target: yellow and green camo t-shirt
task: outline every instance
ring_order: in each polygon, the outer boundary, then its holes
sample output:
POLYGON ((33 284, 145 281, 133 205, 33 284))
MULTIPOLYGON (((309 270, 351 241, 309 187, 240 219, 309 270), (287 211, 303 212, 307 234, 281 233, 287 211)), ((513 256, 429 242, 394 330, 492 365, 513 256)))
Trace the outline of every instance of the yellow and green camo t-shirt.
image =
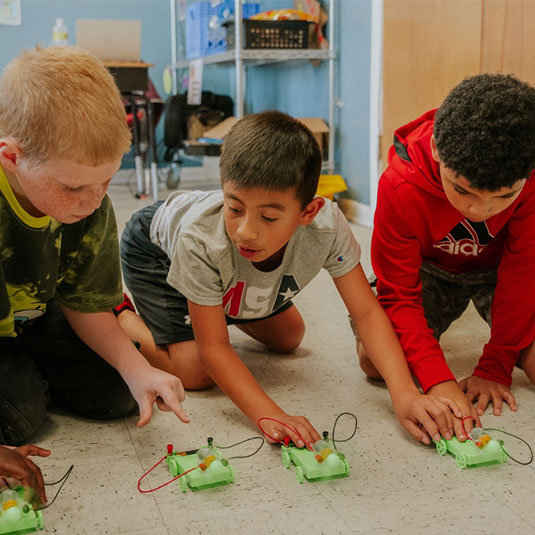
POLYGON ((63 224, 48 216, 36 218, 28 214, 19 204, 1 167, 0 168, 0 337, 16 337, 29 321, 44 314, 47 302, 53 297, 61 304, 74 310, 89 313, 109 310, 122 302, 122 289, 116 222, 110 198, 106 195, 99 209, 83 220, 72 224, 63 224))

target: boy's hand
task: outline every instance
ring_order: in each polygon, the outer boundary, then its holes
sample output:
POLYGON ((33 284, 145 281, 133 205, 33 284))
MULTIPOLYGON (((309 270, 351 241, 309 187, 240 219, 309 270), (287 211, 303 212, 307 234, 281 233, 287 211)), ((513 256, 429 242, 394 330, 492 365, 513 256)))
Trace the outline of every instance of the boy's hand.
POLYGON ((171 411, 180 419, 185 423, 189 423, 190 420, 180 404, 185 398, 185 394, 183 386, 180 380, 175 376, 146 364, 148 366, 134 369, 128 374, 123 374, 123 377, 127 383, 139 407, 140 417, 136 425, 142 427, 150 422, 152 415, 152 408, 155 401, 161 411, 171 411))
POLYGON ((460 382, 459 386, 466 394, 467 399, 471 402, 477 399, 476 411, 479 415, 483 415, 488 405, 491 400, 494 408, 492 413, 497 416, 501 414, 502 408, 502 401, 505 401, 509 406, 510 410, 517 411, 516 401, 509 388, 502 384, 476 376, 470 376, 460 382))
POLYGON ((463 431, 462 418, 471 416, 475 421, 475 426, 481 427, 481 423, 478 415, 474 407, 459 386, 455 381, 445 381, 434 386, 426 392, 431 396, 450 399, 457 405, 461 413, 461 418, 455 417, 453 422, 455 434, 459 441, 467 440, 466 433, 470 433, 474 426, 474 421, 470 419, 465 420, 463 431))
POLYGON ((418 440, 426 444, 430 444, 430 438, 439 441, 442 436, 448 440, 452 438, 454 431, 454 417, 461 418, 461 412, 456 403, 452 399, 421 394, 420 392, 416 391, 400 395, 393 400, 393 403, 396 415, 402 426, 418 440))
POLYGON ((261 430, 266 431, 266 440, 271 443, 282 441, 285 436, 289 436, 293 443, 298 447, 304 447, 306 444, 311 446, 320 439, 320 435, 306 417, 300 416, 292 416, 285 413, 278 413, 274 415, 267 415, 264 417, 273 419, 265 419, 260 421, 261 430), (298 432, 297 434, 290 430, 290 428, 298 432), (278 423, 272 420, 277 420, 283 423, 278 423))
POLYGON ((52 451, 33 445, 28 445, 15 448, 4 446, 0 446, 0 477, 11 478, 21 483, 26 488, 30 488, 35 491, 34 495, 25 498, 31 500, 34 508, 38 508, 47 501, 43 477, 40 468, 27 457, 30 455, 35 456, 46 457, 50 455, 52 451))

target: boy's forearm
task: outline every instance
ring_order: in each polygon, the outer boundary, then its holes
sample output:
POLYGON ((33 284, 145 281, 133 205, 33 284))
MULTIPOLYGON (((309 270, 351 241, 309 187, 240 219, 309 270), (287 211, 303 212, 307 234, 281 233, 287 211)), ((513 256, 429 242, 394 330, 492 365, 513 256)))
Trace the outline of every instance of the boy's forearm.
POLYGON ((66 307, 62 307, 65 317, 79 338, 88 346, 119 372, 123 376, 142 367, 151 367, 146 360, 133 344, 120 327, 113 312, 87 313, 78 312, 66 307))
POLYGON ((372 311, 367 315, 358 319, 353 319, 361 340, 371 360, 387 384, 392 400, 408 392, 418 391, 410 373, 407 363, 396 336, 386 315, 380 308, 372 311))
POLYGON ((259 417, 283 412, 281 408, 269 397, 230 345, 225 344, 199 348, 199 355, 206 371, 216 383, 251 421, 255 422, 259 417))

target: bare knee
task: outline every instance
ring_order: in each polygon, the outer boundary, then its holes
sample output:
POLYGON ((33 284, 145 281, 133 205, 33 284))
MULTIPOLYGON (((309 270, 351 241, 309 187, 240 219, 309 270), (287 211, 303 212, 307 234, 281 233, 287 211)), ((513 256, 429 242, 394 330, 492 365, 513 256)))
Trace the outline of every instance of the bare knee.
POLYGON ((195 375, 191 374, 184 376, 180 377, 181 381, 185 390, 205 390, 213 387, 215 383, 211 377, 205 373, 200 373, 195 375))
POLYGON ((186 390, 202 390, 210 388, 214 385, 214 381, 207 373, 199 357, 195 341, 187 341, 167 345, 166 347, 169 357, 169 366, 167 371, 180 379, 183 385, 186 390))
POLYGON ((383 378, 370 359, 364 347, 360 341, 357 344, 357 353, 359 357, 359 363, 362 371, 370 378, 376 380, 383 380, 383 378))
POLYGON ((535 342, 529 346, 521 351, 517 366, 521 368, 525 373, 532 384, 535 384, 535 342))
POLYGON ((305 330, 304 323, 301 328, 297 329, 290 333, 285 333, 285 335, 276 341, 272 341, 266 345, 269 350, 276 353, 285 354, 289 354, 296 350, 300 345, 302 341, 304 336, 305 330))

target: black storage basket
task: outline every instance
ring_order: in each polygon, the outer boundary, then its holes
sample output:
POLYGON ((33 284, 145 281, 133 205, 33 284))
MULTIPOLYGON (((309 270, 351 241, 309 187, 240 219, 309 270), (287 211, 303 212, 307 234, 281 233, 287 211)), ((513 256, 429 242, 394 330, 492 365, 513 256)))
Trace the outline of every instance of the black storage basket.
POLYGON ((246 19, 244 23, 245 44, 244 48, 249 49, 261 49, 265 48, 274 49, 299 49, 316 48, 314 41, 315 34, 314 29, 315 23, 306 21, 278 21, 246 19))

